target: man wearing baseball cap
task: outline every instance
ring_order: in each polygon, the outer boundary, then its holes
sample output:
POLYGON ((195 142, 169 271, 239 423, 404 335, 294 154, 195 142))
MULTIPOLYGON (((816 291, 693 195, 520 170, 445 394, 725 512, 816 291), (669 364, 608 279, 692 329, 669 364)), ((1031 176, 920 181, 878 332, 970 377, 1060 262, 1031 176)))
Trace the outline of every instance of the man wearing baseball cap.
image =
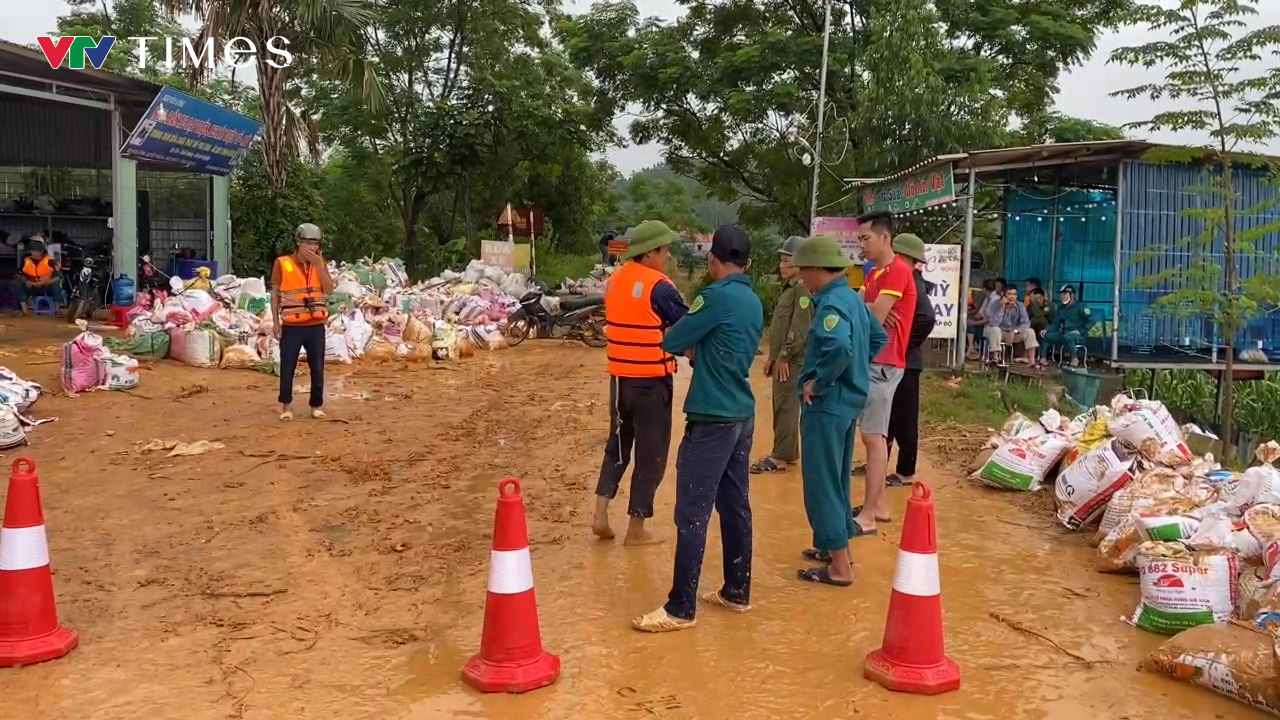
POLYGON ((784 286, 776 304, 768 330, 768 358, 764 366, 765 375, 772 378, 773 446, 771 455, 751 465, 751 473, 766 473, 783 472, 799 460, 799 427, 800 403, 796 388, 796 379, 804 358, 804 353, 812 317, 812 303, 810 293, 798 277, 798 272, 791 262, 792 257, 804 238, 792 236, 781 246, 779 272, 784 286))
POLYGON ((912 267, 917 296, 911 330, 907 343, 906 364, 903 377, 894 393, 886 444, 891 448, 896 443, 898 447, 895 473, 886 476, 886 485, 899 486, 913 484, 917 461, 919 429, 918 425, 920 390, 920 378, 924 367, 922 347, 933 330, 936 319, 929 293, 933 285, 923 278, 922 267, 926 261, 924 241, 916 235, 904 232, 894 238, 892 247, 896 255, 912 267))
POLYGON ((634 454, 635 461, 628 500, 628 529, 623 541, 625 545, 644 545, 662 541, 644 526, 652 516, 655 493, 664 476, 669 451, 672 420, 673 376, 676 370, 675 358, 661 348, 665 332, 688 312, 684 301, 664 271, 672 244, 680 237, 663 222, 648 219, 627 231, 628 245, 623 263, 610 278, 605 295, 607 370, 610 376, 610 429, 595 491, 594 535, 606 540, 615 537, 608 518, 609 503, 614 498, 634 454))
POLYGON ((856 291, 850 288, 844 271, 850 263, 837 240, 829 237, 806 238, 791 260, 813 297, 814 319, 799 380, 802 400, 801 426, 802 482, 805 509, 813 532, 813 547, 802 552, 803 558, 823 565, 798 571, 800 580, 843 587, 851 586, 853 577, 848 541, 862 533, 850 508, 850 489, 855 427, 872 391, 871 360, 887 343, 887 335, 856 291))
POLYGON ((661 347, 670 354, 686 355, 692 363, 693 374, 685 403, 686 427, 678 452, 675 519, 677 538, 672 586, 665 606, 632 620, 633 628, 647 632, 662 632, 694 628, 698 601, 743 613, 750 608, 752 553, 752 517, 748 493, 750 455, 754 431, 755 402, 750 383, 751 367, 763 333, 763 309, 745 272, 750 263, 750 240, 741 229, 724 225, 714 233, 707 263, 713 283, 694 299, 686 316, 670 328, 661 347), (708 530, 713 507, 718 512, 723 548, 724 585, 716 591, 697 594, 708 530))
POLYGON ((279 343, 280 365, 280 383, 278 401, 281 406, 280 420, 290 420, 294 417, 291 410, 294 377, 301 352, 305 351, 310 377, 309 413, 316 419, 324 419, 324 363, 326 344, 325 329, 329 316, 325 298, 335 285, 321 251, 322 231, 313 223, 302 223, 295 230, 296 248, 294 254, 278 257, 273 267, 271 279, 271 299, 274 336, 279 343))

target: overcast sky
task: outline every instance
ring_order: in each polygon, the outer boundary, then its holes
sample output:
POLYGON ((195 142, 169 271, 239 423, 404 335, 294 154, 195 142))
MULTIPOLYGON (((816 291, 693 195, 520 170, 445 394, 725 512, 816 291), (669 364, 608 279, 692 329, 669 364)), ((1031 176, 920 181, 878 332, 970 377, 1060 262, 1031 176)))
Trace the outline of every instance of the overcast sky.
MULTIPOLYGON (((1109 97, 1108 92, 1160 79, 1160 72, 1106 65, 1105 60, 1114 48, 1139 44, 1154 38, 1141 28, 1127 28, 1101 38, 1093 59, 1061 78, 1061 90, 1056 99, 1057 109, 1065 114, 1086 117, 1116 126, 1151 116, 1153 109, 1147 102, 1130 102, 1109 97)), ((0 37, 13 42, 32 43, 36 37, 47 33, 55 27, 55 17, 68 11, 66 4, 60 0, 5 0, 4 21, 0 37)), ((661 148, 654 146, 634 146, 610 150, 609 157, 624 174, 661 162, 661 148)), ((670 18, 678 15, 679 7, 671 0, 636 0, 643 14, 670 18)), ((1268 0, 1260 4, 1259 25, 1280 24, 1280 0, 1268 0)), ((1171 142, 1200 143, 1207 139, 1190 135, 1161 135, 1148 138, 1171 142)), ((569 9, 586 11, 592 0, 566 0, 569 9)), ((1264 150, 1280 156, 1280 143, 1273 143, 1264 150)), ((619 128, 625 128, 626 120, 619 120, 619 128)))

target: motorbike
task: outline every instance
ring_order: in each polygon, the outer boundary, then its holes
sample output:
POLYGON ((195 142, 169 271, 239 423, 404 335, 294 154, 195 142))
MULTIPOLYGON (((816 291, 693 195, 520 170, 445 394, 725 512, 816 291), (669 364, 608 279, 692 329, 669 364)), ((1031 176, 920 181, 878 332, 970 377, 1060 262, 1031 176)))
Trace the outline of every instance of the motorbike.
POLYGON ((550 312, 544 302, 547 292, 545 286, 536 285, 520 299, 520 307, 515 310, 508 319, 506 334, 509 346, 514 346, 531 337, 551 338, 562 330, 561 339, 566 342, 577 340, 591 347, 605 347, 607 343, 605 332, 604 301, 603 296, 588 296, 580 298, 552 298, 558 301, 558 312, 550 312))
POLYGON ((104 304, 105 295, 110 279, 111 257, 99 255, 85 255, 75 264, 76 270, 70 275, 71 291, 68 297, 67 322, 72 323, 79 319, 90 319, 95 311, 104 304))

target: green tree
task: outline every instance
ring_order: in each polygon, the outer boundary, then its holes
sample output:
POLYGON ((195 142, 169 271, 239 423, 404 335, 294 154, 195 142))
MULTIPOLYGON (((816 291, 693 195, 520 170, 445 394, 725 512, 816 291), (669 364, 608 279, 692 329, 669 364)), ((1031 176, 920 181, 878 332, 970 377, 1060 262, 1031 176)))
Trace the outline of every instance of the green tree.
MULTIPOLYGON (((573 61, 594 76, 603 100, 616 110, 638 104, 642 118, 629 127, 632 141, 662 143, 670 169, 696 179, 721 201, 741 201, 739 221, 754 228, 776 227, 783 236, 808 229, 811 168, 799 161, 805 142, 812 146, 822 44, 823 6, 818 0, 687 0, 685 15, 672 23, 641 17, 632 1, 597 3, 587 15, 561 18, 556 26, 573 61)), ((835 207, 844 193, 842 178, 883 176, 938 153, 1000 144, 1015 114, 1024 119, 1049 106, 1059 72, 1089 55, 1098 30, 1117 24, 1128 0, 1082 0, 1065 9, 1050 0, 987 0, 922 3, 911 0, 853 0, 833 6, 820 207, 835 207)))
POLYGON ((1220 329, 1226 349, 1221 417, 1223 443, 1232 443, 1234 412, 1234 366, 1237 334, 1266 307, 1280 301, 1280 279, 1260 273, 1242 281, 1239 267, 1272 259, 1272 253, 1261 252, 1257 243, 1269 234, 1280 232, 1280 219, 1256 225, 1241 223, 1242 216, 1263 217, 1280 201, 1273 189, 1260 204, 1245 206, 1239 183, 1250 167, 1265 167, 1275 179, 1276 171, 1263 157, 1244 152, 1249 146, 1265 144, 1280 136, 1280 74, 1270 67, 1251 73, 1241 67, 1280 55, 1280 26, 1258 27, 1257 0, 1180 0, 1175 6, 1143 5, 1136 10, 1134 20, 1167 37, 1144 45, 1116 49, 1110 62, 1166 71, 1162 80, 1113 93, 1121 98, 1176 102, 1180 106, 1129 126, 1148 130, 1198 133, 1209 141, 1199 148, 1153 154, 1155 160, 1201 163, 1204 168, 1204 184, 1194 189, 1203 201, 1183 214, 1202 223, 1202 232, 1151 252, 1165 253, 1175 248, 1187 254, 1187 264, 1143 280, 1150 286, 1176 283, 1181 289, 1161 296, 1157 303, 1182 313, 1212 317, 1220 329))
MULTIPOLYGON (((288 158, 297 154, 300 140, 309 136, 309 122, 290 106, 289 76, 294 70, 333 78, 340 91, 356 95, 373 109, 381 103, 383 95, 366 52, 366 32, 379 14, 373 2, 365 0, 160 0, 160 7, 171 16, 193 14, 203 23, 195 42, 202 47, 211 38, 220 55, 225 40, 237 37, 250 38, 258 51, 255 57, 260 119, 263 123, 263 167, 271 191, 281 190, 287 178, 288 158), (275 57, 264 50, 269 39, 283 36, 289 40, 288 50, 295 60, 289 67, 274 67, 275 57)), ((194 83, 207 75, 208 67, 188 67, 188 75, 194 83)))
POLYGON ((320 76, 303 89, 307 104, 322 118, 320 128, 327 141, 355 157, 377 156, 385 162, 384 193, 393 198, 401 234, 400 253, 412 273, 429 252, 422 241, 424 233, 442 245, 463 234, 472 242, 506 202, 536 204, 545 210, 556 237, 541 239, 540 243, 591 247, 594 215, 600 209, 614 175, 612 168, 591 158, 611 136, 611 116, 594 105, 592 85, 548 40, 544 16, 536 7, 518 0, 399 0, 380 4, 382 12, 371 29, 376 71, 389 101, 375 111, 352 97, 333 92, 333 80, 320 76))

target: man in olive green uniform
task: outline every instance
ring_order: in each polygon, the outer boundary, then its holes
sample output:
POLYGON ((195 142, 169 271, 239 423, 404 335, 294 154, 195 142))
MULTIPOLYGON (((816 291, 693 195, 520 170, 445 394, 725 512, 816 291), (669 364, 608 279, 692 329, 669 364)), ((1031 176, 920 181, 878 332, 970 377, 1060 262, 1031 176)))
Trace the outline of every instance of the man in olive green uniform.
POLYGON ((784 285, 772 315, 768 333, 769 351, 763 372, 772 379, 773 430, 773 449, 770 455, 752 465, 751 472, 756 474, 782 472, 798 461, 800 448, 799 431, 800 403, 796 385, 802 363, 812 317, 812 300, 809 292, 799 278, 798 271, 791 262, 792 257, 804 238, 792 235, 780 249, 780 274, 784 285))
POLYGON ((1049 347, 1061 347, 1071 366, 1075 367, 1079 365, 1078 351, 1085 346, 1089 332, 1094 323, 1090 309, 1075 298, 1075 288, 1069 284, 1061 287, 1059 291, 1061 301, 1053 312, 1054 319, 1046 330, 1041 331, 1041 335, 1049 347))

